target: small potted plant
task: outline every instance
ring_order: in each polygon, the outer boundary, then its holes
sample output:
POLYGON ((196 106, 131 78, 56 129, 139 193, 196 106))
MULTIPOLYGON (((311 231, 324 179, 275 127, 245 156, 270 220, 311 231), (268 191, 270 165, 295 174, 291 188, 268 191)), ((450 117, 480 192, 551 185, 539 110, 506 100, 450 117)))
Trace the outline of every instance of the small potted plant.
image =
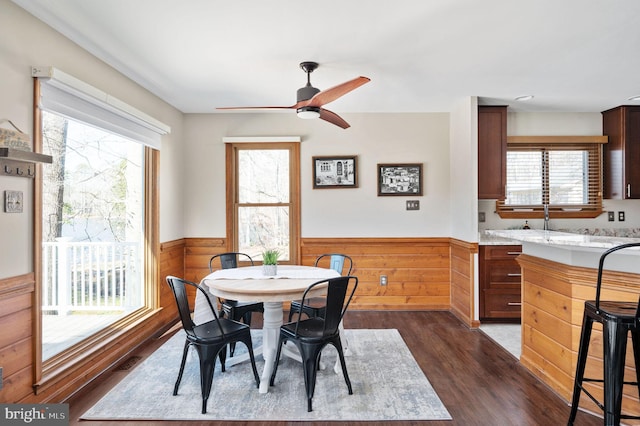
POLYGON ((269 249, 262 252, 263 268, 263 274, 266 276, 275 276, 277 273, 277 263, 280 253, 277 249, 269 249))

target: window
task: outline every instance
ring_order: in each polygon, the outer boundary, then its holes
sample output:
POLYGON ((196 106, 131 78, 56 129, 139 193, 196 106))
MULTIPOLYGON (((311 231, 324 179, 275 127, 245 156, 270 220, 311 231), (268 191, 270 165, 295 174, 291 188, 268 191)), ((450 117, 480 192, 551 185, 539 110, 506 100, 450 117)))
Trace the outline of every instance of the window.
POLYGON ((157 173, 160 136, 169 132, 170 128, 119 100, 54 68, 38 69, 34 67, 31 74, 36 77, 34 89, 37 102, 33 118, 39 130, 35 135, 34 148, 53 157, 53 163, 44 167, 36 176, 35 195, 36 212, 35 239, 41 243, 35 255, 36 283, 36 303, 41 314, 42 326, 35 329, 39 344, 34 355, 36 368, 34 382, 35 390, 65 373, 66 369, 102 350, 102 345, 123 333, 129 326, 147 315, 156 308, 157 256, 158 244, 157 225, 153 220, 157 215, 157 173))
POLYGON ((48 111, 42 111, 42 153, 53 156, 53 163, 44 171, 42 198, 42 280, 41 293, 42 331, 42 360, 46 361, 103 328, 144 306, 143 242, 144 238, 144 146, 111 133, 48 111))
POLYGON ((227 157, 231 160, 227 163, 232 172, 228 174, 231 178, 227 186, 227 205, 231 207, 227 209, 227 216, 229 248, 235 251, 247 253, 255 260, 261 260, 262 252, 266 249, 276 249, 280 251, 280 262, 285 263, 298 263, 299 219, 299 143, 227 143, 227 157))
POLYGON ((509 137, 508 142, 506 165, 506 198, 497 202, 497 210, 501 217, 513 218, 517 217, 528 218, 542 217, 545 205, 548 205, 551 217, 595 217, 602 213, 602 184, 601 151, 602 137, 581 137, 587 141, 580 141, 573 137, 531 137, 527 138, 509 137))

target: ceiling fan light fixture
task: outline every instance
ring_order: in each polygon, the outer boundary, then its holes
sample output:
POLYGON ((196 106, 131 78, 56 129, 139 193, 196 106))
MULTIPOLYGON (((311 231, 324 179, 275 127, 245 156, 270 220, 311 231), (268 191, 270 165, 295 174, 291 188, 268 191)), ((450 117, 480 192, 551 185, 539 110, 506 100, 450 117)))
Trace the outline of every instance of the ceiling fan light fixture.
POLYGON ((314 107, 306 106, 297 109, 297 115, 299 118, 306 119, 315 119, 320 117, 320 108, 318 107, 314 107))
POLYGON ((523 95, 515 98, 516 101, 527 101, 532 99, 535 97, 532 95, 523 95))

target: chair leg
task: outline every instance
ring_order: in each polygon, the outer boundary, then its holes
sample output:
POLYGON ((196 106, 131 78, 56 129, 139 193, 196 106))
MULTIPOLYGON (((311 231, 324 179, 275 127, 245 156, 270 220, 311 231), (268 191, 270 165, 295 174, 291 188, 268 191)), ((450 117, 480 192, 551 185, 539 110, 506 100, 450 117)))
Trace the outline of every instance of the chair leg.
MULTIPOLYGON (((235 350, 235 342, 231 342, 229 345, 229 356, 232 357, 234 356, 235 350)), ((229 313, 228 318, 237 322, 238 318, 236 318, 236 313, 235 309, 232 308, 230 312, 229 313)))
POLYGON ((202 414, 206 414, 207 401, 211 390, 215 366, 215 361, 218 356, 219 352, 225 349, 225 345, 196 345, 200 363, 200 376, 202 400, 202 414))
POLYGON ((218 356, 220 360, 221 366, 221 371, 224 372, 226 371, 226 353, 227 355, 226 345, 220 352, 219 350, 218 356))
POLYGON ((302 357, 306 393, 307 395, 307 404, 308 412, 312 411, 312 399, 314 394, 317 374, 318 356, 319 358, 322 348, 322 347, 315 345, 306 345, 303 343, 297 345, 302 357))
POLYGON ((282 346, 284 344, 285 340, 280 336, 278 340, 278 346, 275 358, 274 359, 274 365, 269 385, 273 387, 276 375, 276 374, 278 367, 281 354, 282 346))
POLYGON ((186 362, 188 351, 190 345, 189 341, 185 339, 185 344, 184 346, 182 359, 177 379, 174 387, 173 396, 177 395, 179 386, 180 384, 186 362))
POLYGON ((574 382, 573 396, 572 401, 570 415, 568 422, 568 426, 572 426, 576 416, 580 398, 584 373, 586 364, 591 333, 592 329, 593 321, 585 312, 583 316, 583 326, 580 339, 577 364, 574 382))
POLYGON ((242 341, 245 345, 246 346, 249 353, 252 368, 257 387, 258 389, 260 385, 260 379, 259 374, 258 374, 254 356, 252 342, 250 334, 249 334, 247 338, 242 339, 242 341))
POLYGON ((618 425, 620 421, 625 363, 625 358, 627 342, 627 334, 625 328, 615 321, 607 321, 603 326, 604 390, 604 416, 606 425, 618 425))
POLYGON ((636 385, 638 389, 639 396, 640 398, 640 368, 639 370, 640 364, 640 334, 639 336, 640 331, 634 328, 631 332, 632 336, 632 343, 634 355, 634 365, 636 373, 636 385))
POLYGON ((352 386, 348 374, 342 346, 340 339, 338 337, 334 343, 334 347, 336 347, 341 365, 344 378, 347 385, 349 395, 353 395, 352 386))

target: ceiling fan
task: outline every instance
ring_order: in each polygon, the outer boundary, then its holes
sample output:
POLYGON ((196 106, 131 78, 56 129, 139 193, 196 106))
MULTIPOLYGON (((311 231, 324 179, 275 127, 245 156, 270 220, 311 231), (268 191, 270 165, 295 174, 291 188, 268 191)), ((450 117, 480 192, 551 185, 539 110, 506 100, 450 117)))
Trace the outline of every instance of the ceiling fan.
POLYGON ((361 76, 348 81, 323 91, 312 86, 310 82, 310 74, 320 65, 316 62, 307 61, 300 63, 300 68, 304 70, 307 74, 307 85, 297 90, 297 103, 291 106, 274 106, 252 107, 222 107, 216 108, 221 110, 244 109, 295 109, 299 118, 307 119, 319 118, 345 129, 351 126, 348 123, 335 113, 322 107, 351 91, 370 81, 369 78, 361 76))

